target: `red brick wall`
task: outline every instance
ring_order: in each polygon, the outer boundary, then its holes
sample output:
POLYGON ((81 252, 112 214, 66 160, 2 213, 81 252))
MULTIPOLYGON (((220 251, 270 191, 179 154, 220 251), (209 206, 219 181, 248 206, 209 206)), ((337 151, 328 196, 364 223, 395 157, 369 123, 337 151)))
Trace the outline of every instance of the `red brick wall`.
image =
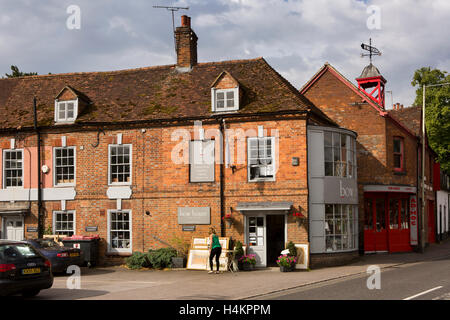
MULTIPOLYGON (((188 129, 193 139, 193 126, 168 127, 146 128, 142 133, 142 128, 105 131, 105 135, 101 134, 98 147, 93 147, 97 142, 97 131, 90 131, 42 134, 43 147, 61 146, 61 136, 67 136, 67 146, 76 146, 76 198, 72 201, 66 201, 66 210, 76 210, 76 234, 99 234, 102 239, 100 249, 103 263, 107 247, 107 209, 116 209, 116 200, 108 198, 106 194, 108 187, 108 144, 116 142, 118 132, 123 134, 123 144, 132 144, 132 199, 122 201, 122 209, 132 209, 132 251, 145 251, 151 248, 165 247, 175 237, 180 237, 190 243, 192 236, 207 236, 210 225, 196 225, 196 232, 183 232, 177 220, 177 207, 191 206, 196 207, 207 206, 211 208, 211 225, 220 231, 220 164, 215 164, 215 182, 207 183, 189 183, 189 164, 174 164, 171 159, 171 152, 179 141, 171 141, 172 132, 177 129, 188 129), (85 226, 98 226, 98 232, 85 232, 85 226)), ((237 170, 233 174, 231 168, 225 168, 225 209, 236 208, 237 202, 254 201, 290 201, 306 215, 308 210, 307 194, 306 119, 233 123, 227 124, 227 129, 253 129, 256 136, 258 125, 263 125, 269 136, 272 128, 279 131, 279 168, 275 182, 247 182, 247 148, 245 139, 245 164, 237 164, 237 170), (300 166, 294 167, 291 163, 293 156, 300 158, 300 166)), ((288 220, 288 239, 297 243, 308 242, 307 229, 298 226, 291 215, 288 220)), ((233 212, 236 223, 230 228, 225 230, 225 236, 231 236, 235 239, 244 240, 243 217, 240 213, 233 212)), ((61 201, 44 201, 45 229, 52 225, 53 211, 61 209, 61 201)), ((32 205, 32 215, 25 218, 25 227, 37 224, 37 205, 34 201, 32 205)), ((16 140, 17 148, 36 145, 34 134, 21 141, 16 140)), ((4 136, 0 138, 0 145, 6 145, 12 137, 4 136)), ((205 132, 211 128, 219 129, 219 125, 204 125, 205 132)), ((50 172, 43 178, 53 174, 53 161, 49 161, 50 172)), ((36 237, 37 233, 27 233, 26 237, 36 237)), ((43 160, 47 158, 42 152, 43 160)))

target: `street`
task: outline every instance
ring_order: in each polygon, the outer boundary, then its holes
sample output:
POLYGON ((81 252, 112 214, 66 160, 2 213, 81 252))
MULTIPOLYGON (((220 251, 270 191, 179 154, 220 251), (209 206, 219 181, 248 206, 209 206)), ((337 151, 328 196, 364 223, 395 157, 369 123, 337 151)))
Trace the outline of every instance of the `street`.
POLYGON ((350 299, 378 300, 389 299, 400 300, 408 298, 412 300, 450 299, 450 239, 442 243, 430 246, 425 253, 379 254, 362 256, 359 262, 344 266, 283 273, 277 268, 267 268, 248 272, 209 274, 205 271, 177 270, 129 270, 123 267, 81 268, 80 289, 69 289, 67 283, 68 275, 56 275, 52 288, 41 292, 34 300, 74 300, 83 299, 106 300, 118 299, 123 300, 214 300, 277 299, 290 300, 337 299, 335 300, 350 299), (368 290, 367 283, 370 276, 367 271, 370 266, 378 266, 380 270, 380 289, 368 290))
POLYGON ((441 260, 408 264, 387 268, 381 272, 381 288, 369 290, 367 286, 368 275, 358 275, 342 279, 285 291, 274 294, 264 295, 257 298, 267 300, 273 299, 280 300, 394 300, 450 300, 450 259, 446 258, 441 260))

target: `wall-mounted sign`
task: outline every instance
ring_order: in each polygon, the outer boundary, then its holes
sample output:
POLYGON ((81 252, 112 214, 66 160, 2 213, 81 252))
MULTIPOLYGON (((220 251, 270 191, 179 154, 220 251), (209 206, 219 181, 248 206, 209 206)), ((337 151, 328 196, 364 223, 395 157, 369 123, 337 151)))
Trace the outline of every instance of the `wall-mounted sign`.
POLYGON ((324 177, 324 203, 341 204, 358 204, 358 192, 357 183, 356 179, 348 178, 328 177, 324 177))
POLYGON ((196 228, 195 225, 183 225, 182 227, 182 231, 195 231, 196 228))
POLYGON ((86 226, 85 229, 86 232, 96 232, 98 231, 98 227, 96 226, 86 226))
POLYGON ((412 195, 411 197, 410 195, 410 244, 413 245, 418 245, 418 218, 417 203, 417 199, 416 195, 412 195))
POLYGON ((190 175, 190 182, 214 182, 214 144, 214 140, 209 140, 207 141, 191 141, 189 151, 190 175))
POLYGON ((391 192, 410 193, 416 193, 416 187, 403 186, 385 185, 368 185, 364 186, 364 191, 367 192, 391 192))
POLYGON ((26 230, 28 230, 26 231, 32 233, 34 232, 38 232, 38 227, 32 226, 28 226, 26 230))
POLYGON ((210 207, 178 207, 178 224, 186 224, 190 225, 205 224, 210 224, 210 207))

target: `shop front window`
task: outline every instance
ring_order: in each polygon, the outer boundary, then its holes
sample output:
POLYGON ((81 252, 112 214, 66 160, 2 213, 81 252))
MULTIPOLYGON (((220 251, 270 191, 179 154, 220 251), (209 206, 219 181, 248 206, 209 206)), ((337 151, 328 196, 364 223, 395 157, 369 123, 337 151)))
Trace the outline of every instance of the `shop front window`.
POLYGON ((357 223, 353 205, 347 205, 327 204, 325 207, 325 222, 326 246, 325 248, 327 252, 351 250, 356 248, 356 242, 357 230, 356 223, 357 223))

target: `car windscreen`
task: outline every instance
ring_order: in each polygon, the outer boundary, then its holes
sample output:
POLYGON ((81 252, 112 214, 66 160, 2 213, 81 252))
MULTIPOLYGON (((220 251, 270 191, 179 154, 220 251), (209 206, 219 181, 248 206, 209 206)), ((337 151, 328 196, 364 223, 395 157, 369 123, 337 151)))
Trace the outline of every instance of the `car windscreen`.
POLYGON ((4 261, 8 261, 26 258, 31 258, 38 257, 39 255, 34 248, 29 245, 25 244, 7 244, 3 245, 0 245, 0 260, 4 261))

